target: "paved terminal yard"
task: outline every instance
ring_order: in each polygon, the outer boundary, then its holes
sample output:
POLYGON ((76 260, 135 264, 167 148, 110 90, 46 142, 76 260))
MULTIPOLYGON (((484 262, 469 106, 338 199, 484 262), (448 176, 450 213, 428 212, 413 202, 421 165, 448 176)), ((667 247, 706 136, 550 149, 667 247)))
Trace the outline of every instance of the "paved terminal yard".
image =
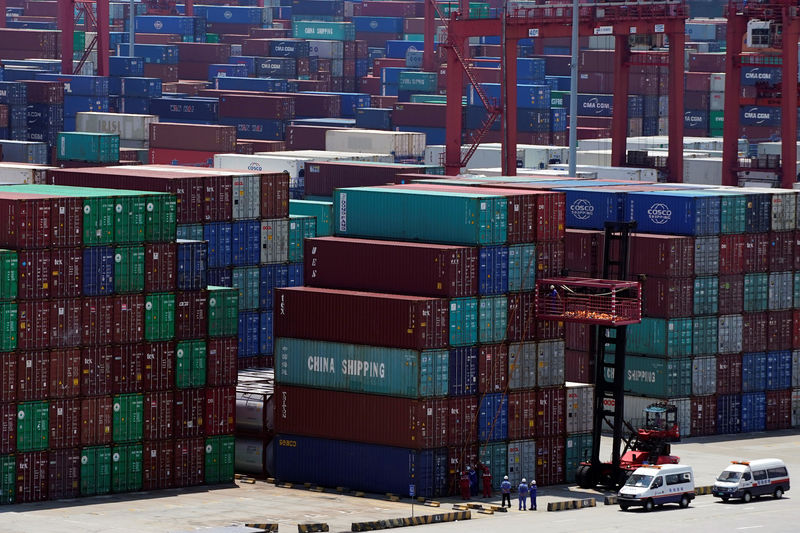
MULTIPOLYGON (((235 524, 277 522, 281 531, 297 531, 297 523, 328 523, 331 531, 350 531, 352 523, 411 516, 411 506, 408 499, 395 502, 381 495, 354 496, 339 494, 334 490, 315 492, 302 487, 286 488, 261 481, 252 484, 237 481, 235 486, 209 489, 202 487, 187 489, 86 498, 77 500, 6 506, 1 508, 0 529, 3 533, 30 532, 134 533, 187 531, 235 524)), ((547 531, 614 531, 630 527, 656 532, 689 527, 693 531, 797 531, 800 518, 800 495, 800 434, 796 430, 775 433, 696 438, 673 446, 673 453, 679 455, 682 463, 693 466, 698 486, 712 484, 715 476, 733 459, 776 457, 785 459, 795 484, 783 500, 761 499, 748 504, 723 504, 711 495, 698 496, 688 511, 669 506, 648 515, 637 509, 623 514, 617 506, 604 506, 602 493, 565 485, 539 488, 538 512, 518 512, 515 499, 511 512, 488 515, 473 512, 471 521, 416 526, 437 531, 520 531, 529 527, 547 527, 547 531), (557 512, 546 512, 547 503, 571 498, 597 498, 597 507, 557 512)), ((458 498, 441 499, 441 508, 414 505, 414 515, 450 512, 458 498)), ((499 504, 499 495, 492 503, 499 504)))

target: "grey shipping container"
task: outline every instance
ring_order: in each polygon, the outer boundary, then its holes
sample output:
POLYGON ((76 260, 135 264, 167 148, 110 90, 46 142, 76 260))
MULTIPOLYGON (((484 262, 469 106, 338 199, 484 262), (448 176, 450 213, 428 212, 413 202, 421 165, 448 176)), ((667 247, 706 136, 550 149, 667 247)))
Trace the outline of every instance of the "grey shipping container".
POLYGON ((592 431, 593 419, 594 385, 588 384, 566 382, 566 430, 568 434, 592 431))
POLYGON ((250 176, 232 176, 232 215, 233 219, 256 219, 260 217, 261 200, 260 196, 260 192, 261 179, 259 175, 252 175, 250 176))
POLYGON ((719 237, 715 236, 695 237, 695 275, 716 275, 719 271, 719 237))
POLYGON ((536 450, 536 444, 534 440, 518 440, 509 442, 508 447, 508 475, 513 491, 520 483, 522 478, 529 478, 536 470, 536 461, 537 457, 536 450))
POLYGON ((716 357, 712 356, 706 356, 704 357, 694 357, 692 361, 692 394, 698 396, 711 395, 716 393, 716 378, 717 364, 716 357))
POLYGON ((773 272, 769 274, 768 303, 769 310, 776 310, 791 309, 793 305, 793 272, 773 272))
POLYGON ((282 263, 288 261, 289 219, 266 219, 261 221, 261 246, 260 263, 282 263))
POLYGON ((537 356, 536 360, 537 378, 537 387, 551 387, 563 385, 565 381, 565 363, 564 340, 550 340, 548 341, 542 341, 537 344, 537 356))
POLYGON ((742 351, 742 328, 743 324, 742 315, 734 314, 736 315, 724 315, 719 317, 718 322, 718 333, 719 337, 718 348, 718 353, 738 353, 742 351))

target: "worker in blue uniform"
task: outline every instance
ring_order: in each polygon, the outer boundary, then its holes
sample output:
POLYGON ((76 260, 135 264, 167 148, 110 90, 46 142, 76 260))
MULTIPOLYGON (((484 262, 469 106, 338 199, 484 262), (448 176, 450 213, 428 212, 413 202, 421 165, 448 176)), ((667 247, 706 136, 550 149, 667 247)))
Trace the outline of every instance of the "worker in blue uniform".
POLYGON ((469 470, 469 474, 470 492, 472 497, 478 497, 478 475, 474 467, 470 465, 469 470))
POLYGON ((501 483, 502 500, 501 504, 502 508, 506 506, 506 501, 508 504, 508 508, 511 508, 511 501, 510 496, 511 484, 507 475, 506 475, 501 483))
POLYGON ((530 509, 535 511, 537 508, 537 485, 535 480, 532 480, 529 486, 530 504, 530 509))
POLYGON ((518 494, 519 510, 527 510, 527 500, 529 489, 525 478, 523 478, 518 486, 518 494))

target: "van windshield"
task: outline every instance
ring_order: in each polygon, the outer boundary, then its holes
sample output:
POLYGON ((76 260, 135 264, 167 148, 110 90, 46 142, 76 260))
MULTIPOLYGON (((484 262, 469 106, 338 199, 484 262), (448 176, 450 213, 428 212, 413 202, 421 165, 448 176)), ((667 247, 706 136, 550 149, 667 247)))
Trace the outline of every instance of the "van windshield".
POLYGON ((738 482, 741 476, 740 472, 724 470, 717 479, 717 481, 724 482, 738 482))
POLYGON ((653 480, 653 476, 648 475, 636 474, 632 474, 628 479, 624 486, 643 488, 648 488, 653 480))

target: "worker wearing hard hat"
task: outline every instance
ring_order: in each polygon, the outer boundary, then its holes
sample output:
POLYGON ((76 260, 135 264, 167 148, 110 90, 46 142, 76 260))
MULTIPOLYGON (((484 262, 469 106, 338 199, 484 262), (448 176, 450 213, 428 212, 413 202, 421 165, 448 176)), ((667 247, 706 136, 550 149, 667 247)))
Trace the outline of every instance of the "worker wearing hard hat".
POLYGON ((530 510, 537 511, 537 501, 536 503, 537 495, 537 485, 535 480, 532 480, 529 486, 530 502, 530 510))
POLYGON ((527 500, 529 489, 525 478, 523 478, 518 486, 518 492, 519 510, 527 510, 527 500))
POLYGON ((511 501, 510 496, 511 484, 507 475, 506 475, 501 483, 502 501, 502 507, 505 507, 506 501, 508 504, 508 508, 511 508, 511 501))

